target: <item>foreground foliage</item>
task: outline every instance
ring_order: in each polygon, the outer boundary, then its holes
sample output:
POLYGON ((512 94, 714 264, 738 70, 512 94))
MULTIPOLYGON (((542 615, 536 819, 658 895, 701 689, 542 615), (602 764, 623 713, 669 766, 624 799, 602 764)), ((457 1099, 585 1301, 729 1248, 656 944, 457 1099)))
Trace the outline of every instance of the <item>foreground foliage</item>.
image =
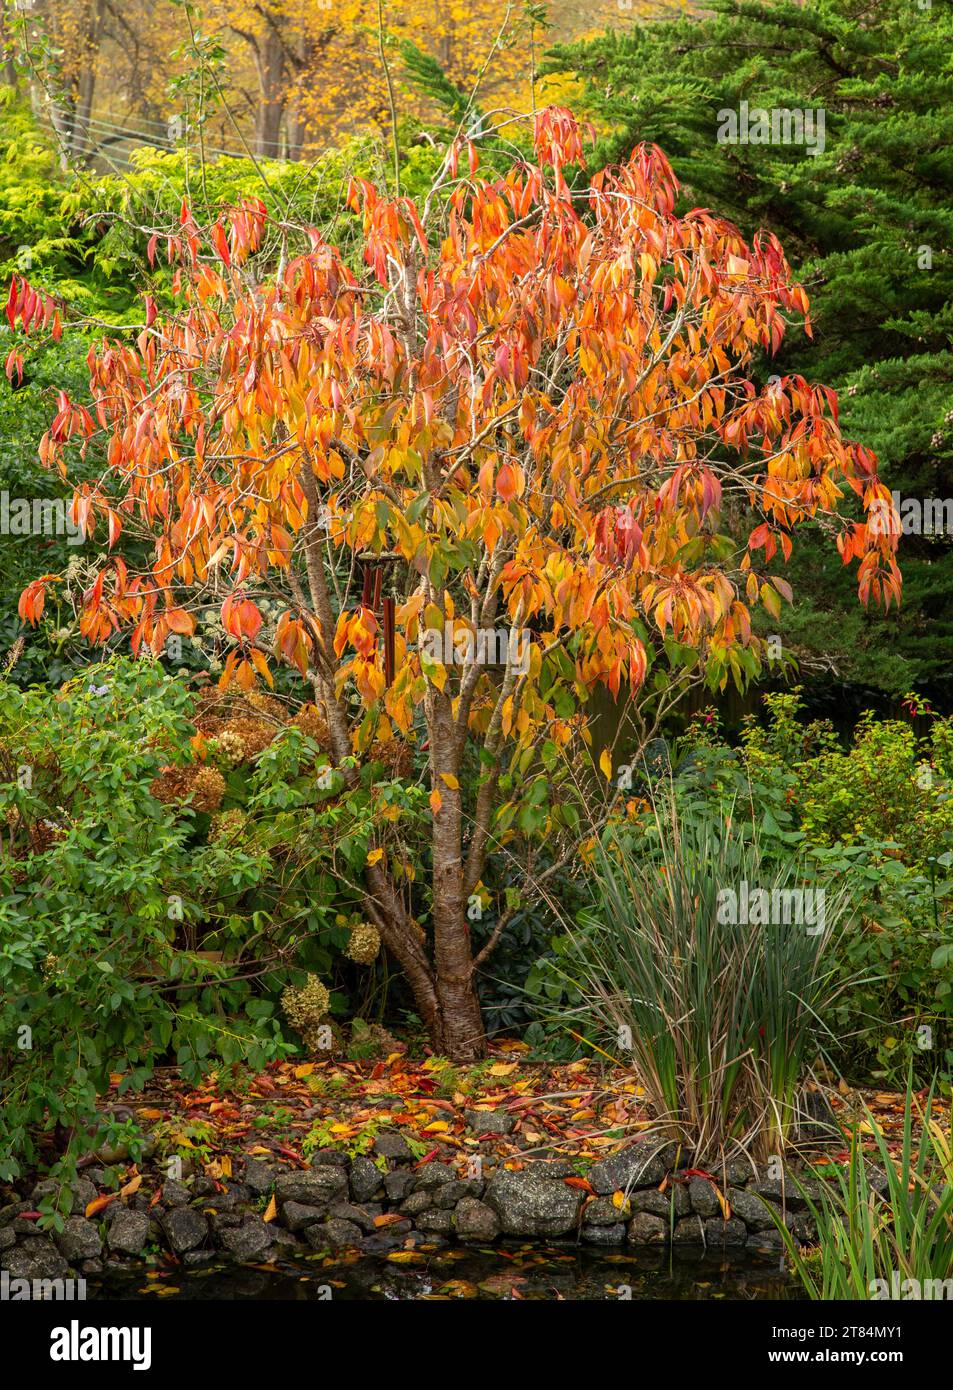
POLYGON ((187 695, 146 664, 123 674, 97 667, 55 696, 0 684, 0 804, 0 1054, 4 1101, 0 1123, 0 1177, 9 1178, 46 1158, 65 1171, 103 1135, 98 1133, 95 1104, 117 1076, 122 1094, 143 1086, 157 1060, 169 1058, 195 1079, 212 1058, 261 1064, 281 1045, 272 1003, 253 997, 247 981, 222 979, 224 972, 185 946, 180 923, 202 909, 222 912, 228 897, 256 879, 255 858, 216 843, 196 845, 188 817, 173 822, 149 789, 161 766, 188 747, 187 695))
POLYGON ((810 1299, 822 1300, 947 1299, 953 1272, 953 1157, 949 1131, 934 1112, 932 1092, 923 1104, 907 1092, 899 1154, 867 1110, 865 1123, 853 1131, 847 1165, 828 1171, 819 1196, 805 1196, 818 1236, 818 1250, 804 1253, 783 1226, 779 1227, 790 1260, 810 1299), (864 1154, 863 1131, 874 1134, 873 1153, 864 1154))

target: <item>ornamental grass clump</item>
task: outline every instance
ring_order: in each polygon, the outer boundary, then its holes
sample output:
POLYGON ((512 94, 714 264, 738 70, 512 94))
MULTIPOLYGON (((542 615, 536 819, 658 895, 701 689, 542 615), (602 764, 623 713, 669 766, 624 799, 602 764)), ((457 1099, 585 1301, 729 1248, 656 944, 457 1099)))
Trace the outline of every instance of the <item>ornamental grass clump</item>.
POLYGON ((845 982, 842 975, 835 980, 830 944, 843 928, 845 895, 810 884, 796 859, 780 863, 764 853, 755 828, 734 829, 730 813, 724 820, 686 819, 670 804, 655 808, 653 832, 637 841, 621 837, 604 841, 597 849, 592 882, 593 900, 572 932, 564 969, 582 1000, 576 1011, 589 1037, 601 1032, 609 1053, 627 1052, 661 1128, 699 1162, 743 1150, 761 1159, 784 1152, 796 1121, 799 1090, 822 1049, 824 1019, 845 982))
POLYGON ((900 1150, 889 1144, 875 1116, 866 1110, 864 1122, 853 1129, 847 1165, 827 1167, 816 1196, 807 1185, 802 1190, 817 1233, 818 1248, 804 1253, 781 1222, 779 1229, 794 1270, 812 1300, 924 1300, 953 1297, 953 1151, 948 1124, 944 1129, 931 1089, 922 1105, 912 1096, 912 1077, 906 1095, 900 1150), (873 1154, 864 1155, 864 1139, 873 1134, 873 1154))

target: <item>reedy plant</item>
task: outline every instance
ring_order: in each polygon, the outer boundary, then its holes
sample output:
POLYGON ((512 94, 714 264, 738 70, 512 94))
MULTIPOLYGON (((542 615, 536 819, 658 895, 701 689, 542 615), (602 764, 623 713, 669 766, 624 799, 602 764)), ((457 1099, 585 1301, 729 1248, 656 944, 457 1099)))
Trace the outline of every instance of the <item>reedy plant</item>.
POLYGON ((907 1089, 900 1155, 895 1158, 873 1114, 865 1108, 865 1121, 853 1128, 848 1163, 823 1185, 817 1198, 802 1187, 817 1232, 818 1248, 804 1253, 784 1226, 778 1223, 791 1263, 809 1298, 814 1300, 948 1297, 953 1284, 936 1295, 929 1281, 953 1281, 953 1153, 949 1130, 943 1128, 936 1113, 932 1087, 922 1107, 907 1089), (884 1176, 879 1183, 864 1153, 863 1140, 866 1133, 873 1133, 877 1168, 884 1176), (914 1111, 919 1110, 919 1142, 914 1144, 914 1111))
POLYGON ((827 888, 813 925, 790 897, 779 921, 728 921, 725 894, 746 882, 750 889, 790 895, 813 886, 799 858, 780 861, 763 851, 756 826, 734 824, 731 812, 723 820, 683 815, 669 793, 656 798, 652 834, 637 841, 623 831, 601 843, 594 854, 592 904, 581 913, 562 967, 580 994, 576 1014, 591 1030, 623 1040, 663 1132, 686 1147, 698 1162, 743 1149, 760 1159, 786 1150, 796 1120, 798 1091, 822 1049, 824 1020, 845 980, 835 980, 830 945, 844 927, 845 893, 827 888))

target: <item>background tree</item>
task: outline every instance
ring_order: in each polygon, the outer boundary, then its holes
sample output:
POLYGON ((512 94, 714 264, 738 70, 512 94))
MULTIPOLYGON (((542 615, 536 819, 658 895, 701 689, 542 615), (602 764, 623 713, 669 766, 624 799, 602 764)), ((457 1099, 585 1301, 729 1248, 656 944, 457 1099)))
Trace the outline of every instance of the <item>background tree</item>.
MULTIPOLYGON (((777 0, 713 0, 702 16, 627 30, 559 49, 546 66, 579 79, 583 103, 606 133, 604 154, 612 158, 642 138, 661 142, 684 177, 683 204, 719 207, 750 234, 763 225, 775 230, 811 292, 817 343, 787 338, 776 362, 762 364, 758 374, 792 369, 833 383, 840 393, 843 425, 877 452, 885 482, 908 497, 953 497, 953 355, 951 351, 953 280, 953 80, 949 60, 953 31, 949 6, 920 7, 902 0, 820 0, 808 6, 777 0), (752 107, 823 108, 826 115, 824 152, 814 155, 795 145, 716 143, 721 110, 738 110, 743 99, 752 107)), ((953 566, 948 535, 903 537, 905 601, 901 611, 860 613, 840 572, 815 544, 805 546, 792 571, 800 601, 785 617, 783 635, 806 659, 833 660, 843 676, 900 695, 914 684, 949 708, 953 662, 953 566)))
MULTIPOLYGON (((306 679, 326 725, 329 795, 355 784, 372 743, 402 742, 424 753, 432 824, 428 883, 415 886, 400 849, 400 806, 381 804, 378 835, 364 866, 364 907, 406 975, 435 1047, 455 1059, 480 1057, 485 1046, 475 976, 507 926, 505 912, 482 950, 472 950, 467 914, 490 855, 521 816, 570 856, 581 832, 569 791, 591 737, 585 700, 595 687, 632 699, 677 688, 695 672, 717 687, 755 675, 760 659, 749 610, 760 602, 774 618, 791 589, 771 562, 792 552, 791 533, 816 516, 831 530, 845 486, 868 508, 885 497, 870 451, 842 439, 834 392, 789 375, 757 391, 748 374, 757 352, 779 348, 789 321, 809 309, 773 236, 747 244, 732 225, 702 210, 676 215, 677 182, 661 151, 647 146, 577 191, 570 170, 583 164, 582 131, 567 111, 552 107, 535 118, 533 156, 491 180, 480 177, 476 149, 452 147, 421 205, 356 180, 349 201, 362 217, 364 273, 355 276, 315 229, 275 277, 258 278, 253 257, 268 227, 265 206, 249 199, 202 232, 184 202, 178 232, 150 237, 148 261, 164 252, 176 269, 164 313, 149 296, 136 336, 90 350, 90 406, 60 396, 57 414, 38 449, 46 466, 64 470, 102 435, 108 467, 99 482, 77 486, 72 513, 87 533, 104 530, 111 548, 128 531, 150 539, 151 561, 137 572, 122 557, 107 558, 85 593, 80 627, 91 643, 108 644, 129 628, 135 652, 193 632, 195 608, 216 600, 233 643, 221 681, 245 687, 274 676, 259 646, 262 595, 284 594, 288 605, 275 630, 275 652, 306 679)), ((837 543, 845 563, 857 558, 860 597, 891 602, 900 592, 889 527, 841 526, 837 543)), ((45 302, 18 279, 7 303, 10 322, 28 329, 48 318, 45 302)), ((35 623, 59 579, 48 573, 23 591, 20 616, 35 623)), ((612 777, 610 751, 598 763, 612 777)))

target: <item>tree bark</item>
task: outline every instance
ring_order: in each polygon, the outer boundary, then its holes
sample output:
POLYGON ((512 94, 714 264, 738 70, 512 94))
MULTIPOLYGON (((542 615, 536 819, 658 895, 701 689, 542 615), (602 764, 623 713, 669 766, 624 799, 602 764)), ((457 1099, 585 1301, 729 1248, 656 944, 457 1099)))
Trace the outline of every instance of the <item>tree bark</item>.
POLYGON ((270 25, 259 41, 258 70, 260 89, 260 99, 256 116, 256 132, 255 136, 256 152, 259 156, 272 159, 281 157, 280 141, 285 107, 285 97, 287 73, 284 48, 280 36, 270 25))

